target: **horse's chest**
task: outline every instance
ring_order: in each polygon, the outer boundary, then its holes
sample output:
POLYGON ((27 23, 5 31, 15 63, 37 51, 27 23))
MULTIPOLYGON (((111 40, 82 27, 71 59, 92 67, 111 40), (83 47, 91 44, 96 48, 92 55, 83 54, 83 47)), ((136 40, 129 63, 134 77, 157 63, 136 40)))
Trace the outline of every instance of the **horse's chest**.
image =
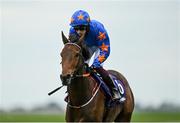
POLYGON ((88 122, 97 121, 101 121, 102 119, 101 113, 100 112, 98 113, 95 108, 91 108, 87 107, 88 108, 76 109, 71 109, 67 112, 70 112, 67 114, 69 118, 69 121, 80 122, 88 122))

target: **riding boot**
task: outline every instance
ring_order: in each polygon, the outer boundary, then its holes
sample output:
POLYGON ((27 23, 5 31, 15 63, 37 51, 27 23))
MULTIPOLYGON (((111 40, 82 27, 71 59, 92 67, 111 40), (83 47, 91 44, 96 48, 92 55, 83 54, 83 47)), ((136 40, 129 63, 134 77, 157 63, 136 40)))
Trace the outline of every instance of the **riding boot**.
POLYGON ((95 68, 95 69, 101 76, 110 89, 112 95, 112 99, 114 100, 118 100, 122 97, 121 96, 119 92, 115 86, 114 82, 109 75, 109 73, 104 69, 102 68, 104 67, 98 67, 100 68, 95 68))

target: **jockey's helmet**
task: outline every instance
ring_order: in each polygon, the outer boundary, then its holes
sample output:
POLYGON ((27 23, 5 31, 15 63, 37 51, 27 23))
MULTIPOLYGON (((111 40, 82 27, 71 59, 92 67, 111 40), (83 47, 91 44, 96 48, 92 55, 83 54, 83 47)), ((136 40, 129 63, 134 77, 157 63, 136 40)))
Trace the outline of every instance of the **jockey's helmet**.
POLYGON ((88 13, 86 11, 82 10, 78 10, 72 15, 70 25, 71 26, 73 27, 82 25, 87 26, 88 25, 90 21, 90 17, 88 13))

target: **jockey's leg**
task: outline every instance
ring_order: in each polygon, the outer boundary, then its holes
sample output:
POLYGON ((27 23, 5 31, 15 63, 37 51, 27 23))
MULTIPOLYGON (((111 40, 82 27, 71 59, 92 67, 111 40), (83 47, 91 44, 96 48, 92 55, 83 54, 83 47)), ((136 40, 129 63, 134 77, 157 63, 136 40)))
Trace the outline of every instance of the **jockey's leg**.
POLYGON ((104 67, 98 67, 100 68, 95 68, 95 69, 101 76, 110 89, 112 95, 112 99, 115 100, 122 98, 121 97, 120 93, 119 92, 116 88, 114 82, 109 75, 109 73, 104 69, 102 68, 104 67))

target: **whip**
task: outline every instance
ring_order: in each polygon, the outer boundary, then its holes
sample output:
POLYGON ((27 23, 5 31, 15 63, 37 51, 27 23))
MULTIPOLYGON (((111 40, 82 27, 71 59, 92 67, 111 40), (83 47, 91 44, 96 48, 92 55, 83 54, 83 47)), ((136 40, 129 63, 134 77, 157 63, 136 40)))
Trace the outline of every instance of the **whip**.
POLYGON ((61 86, 48 93, 49 97, 51 95, 63 87, 64 85, 61 86))

